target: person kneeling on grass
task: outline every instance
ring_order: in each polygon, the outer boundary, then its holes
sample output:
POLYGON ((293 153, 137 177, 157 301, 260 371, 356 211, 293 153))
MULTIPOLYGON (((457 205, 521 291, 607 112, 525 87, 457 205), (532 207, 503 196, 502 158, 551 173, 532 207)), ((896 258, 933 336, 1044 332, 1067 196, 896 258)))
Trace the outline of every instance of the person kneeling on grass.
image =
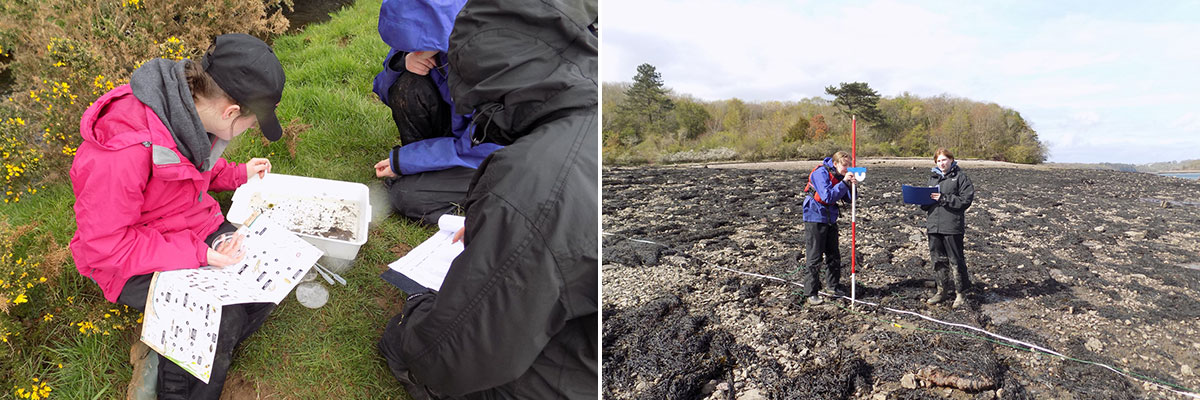
MULTIPOLYGON (((69 172, 74 193, 77 230, 69 245, 79 273, 97 282, 106 300, 144 311, 151 280, 155 272, 237 264, 242 256, 234 255, 241 237, 219 251, 210 247, 219 234, 236 230, 224 218, 216 200, 208 194, 209 190, 234 190, 254 175, 264 176, 271 168, 266 158, 255 158, 244 164, 231 163, 220 157, 228 142, 257 123, 267 140, 278 140, 283 132, 274 112, 284 90, 284 70, 272 50, 265 42, 243 33, 218 36, 200 61, 152 59, 133 72, 129 83, 116 88, 97 99, 83 114, 80 129, 83 139, 69 172)), ((159 399, 219 399, 235 346, 260 327, 275 306, 271 303, 249 303, 223 306, 212 374, 207 385, 160 355, 156 382, 159 399)))
POLYGON ((391 47, 383 63, 383 69, 374 79, 373 90, 390 109, 398 131, 401 145, 391 148, 387 157, 374 164, 375 176, 382 178, 392 208, 402 215, 435 226, 442 214, 459 212, 476 169, 489 154, 503 147, 480 136, 472 137, 467 131, 473 115, 465 112, 456 114, 456 105, 450 94, 451 67, 448 61, 449 41, 455 18, 467 0, 416 1, 412 0, 384 0, 381 5, 378 28, 381 39, 391 47))
POLYGON ((805 190, 806 194, 811 190, 812 194, 806 195, 803 203, 803 218, 805 226, 806 260, 803 282, 805 296, 809 305, 819 305, 824 301, 816 295, 822 286, 817 276, 823 269, 824 275, 824 286, 838 296, 845 296, 845 290, 840 286, 841 259, 839 245, 837 221, 839 214, 839 208, 836 201, 850 201, 851 185, 856 184, 855 176, 847 173, 851 161, 847 154, 839 151, 824 161, 810 172, 805 190))

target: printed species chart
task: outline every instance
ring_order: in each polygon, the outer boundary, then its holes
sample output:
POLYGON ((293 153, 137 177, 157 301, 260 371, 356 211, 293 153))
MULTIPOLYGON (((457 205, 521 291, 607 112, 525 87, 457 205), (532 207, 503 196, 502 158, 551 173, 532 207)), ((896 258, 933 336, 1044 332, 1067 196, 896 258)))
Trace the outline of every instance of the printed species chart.
POLYGON ((240 263, 222 268, 208 267, 193 269, 156 272, 150 286, 141 339, 150 347, 206 383, 211 375, 222 306, 232 304, 264 302, 280 303, 323 254, 320 250, 266 218, 257 218, 254 222, 238 230, 247 237, 244 241, 246 255, 240 263))

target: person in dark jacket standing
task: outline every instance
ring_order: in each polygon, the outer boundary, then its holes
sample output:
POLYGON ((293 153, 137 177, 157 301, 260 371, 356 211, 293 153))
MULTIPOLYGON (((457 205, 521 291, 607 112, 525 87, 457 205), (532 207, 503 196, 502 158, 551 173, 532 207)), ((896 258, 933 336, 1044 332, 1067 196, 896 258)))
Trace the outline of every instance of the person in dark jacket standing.
POLYGON ((959 307, 966 303, 965 293, 970 287, 964 252, 965 212, 971 205, 974 199, 975 189, 970 179, 957 164, 951 152, 944 148, 939 148, 935 153, 936 167, 932 168, 928 186, 938 186, 939 191, 929 196, 937 202, 920 206, 927 214, 927 232, 931 257, 937 283, 937 290, 933 297, 926 301, 930 304, 937 304, 949 298, 951 291, 956 295, 952 307, 959 307), (955 266, 952 275, 949 265, 951 261, 955 266))
POLYGON ((459 13, 449 45, 450 88, 460 112, 474 111, 473 132, 506 147, 491 154, 477 169, 465 202, 465 249, 453 262, 439 292, 409 293, 402 312, 388 321, 378 347, 392 372, 414 398, 459 397, 471 398, 598 399, 598 205, 597 14, 595 1, 502 2, 495 0, 471 0, 459 13))
POLYGON ((824 287, 831 291, 836 295, 846 295, 839 283, 841 267, 837 221, 839 211, 838 200, 848 201, 855 178, 853 174, 846 174, 851 162, 847 154, 839 151, 832 156, 825 158, 822 164, 810 172, 805 189, 806 193, 812 191, 812 195, 806 195, 803 204, 803 218, 805 226, 806 260, 803 283, 804 287, 804 295, 810 305, 820 305, 823 301, 817 295, 821 285, 818 275, 823 271, 825 279, 824 287))

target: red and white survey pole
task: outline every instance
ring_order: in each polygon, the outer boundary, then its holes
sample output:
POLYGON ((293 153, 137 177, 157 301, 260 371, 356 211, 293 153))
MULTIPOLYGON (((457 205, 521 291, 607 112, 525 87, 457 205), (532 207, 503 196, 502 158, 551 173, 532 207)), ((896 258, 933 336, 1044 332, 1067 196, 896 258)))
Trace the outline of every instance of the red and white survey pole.
POLYGON ((856 213, 857 183, 864 181, 866 176, 866 167, 856 167, 856 118, 852 114, 852 133, 851 137, 852 149, 851 155, 852 165, 848 172, 855 175, 856 184, 851 186, 852 189, 851 194, 852 205, 851 222, 851 303, 852 307, 856 300, 856 266, 857 262, 856 245, 856 213))
MULTIPOLYGON (((857 184, 851 185, 852 191, 851 197, 852 201, 851 228, 851 306, 853 306, 856 300, 856 192, 857 184)), ((852 114, 852 150, 851 154, 852 166, 850 173, 855 174, 856 182, 865 178, 865 168, 859 169, 856 165, 856 117, 852 114)))

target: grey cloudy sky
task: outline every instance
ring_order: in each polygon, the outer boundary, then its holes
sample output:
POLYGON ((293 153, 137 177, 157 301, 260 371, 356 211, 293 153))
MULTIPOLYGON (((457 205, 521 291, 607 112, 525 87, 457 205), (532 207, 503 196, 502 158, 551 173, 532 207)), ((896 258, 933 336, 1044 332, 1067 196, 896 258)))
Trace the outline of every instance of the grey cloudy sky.
POLYGON ((604 82, 631 81, 641 63, 653 64, 671 90, 710 101, 736 97, 748 101, 795 101, 824 94, 824 87, 844 82, 864 81, 885 97, 907 92, 924 97, 947 95, 996 104, 1019 111, 1050 146, 1050 161, 1142 163, 1200 158, 1200 2, 1056 1, 836 1, 602 0, 601 5, 601 77, 604 82))

